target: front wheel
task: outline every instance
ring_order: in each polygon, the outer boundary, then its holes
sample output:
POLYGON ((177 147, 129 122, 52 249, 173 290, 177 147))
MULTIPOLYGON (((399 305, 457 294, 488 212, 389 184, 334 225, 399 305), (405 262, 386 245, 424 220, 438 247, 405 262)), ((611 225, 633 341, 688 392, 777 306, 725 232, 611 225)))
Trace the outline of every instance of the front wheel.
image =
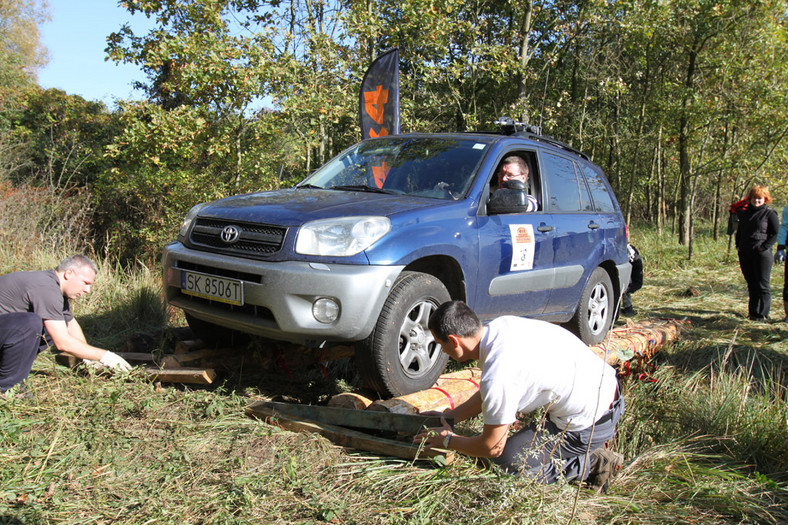
POLYGON ((429 388, 433 385, 444 369, 448 358, 434 339, 428 327, 429 317, 439 305, 451 299, 447 289, 440 280, 428 274, 406 271, 399 276, 385 302, 373 332, 360 346, 356 353, 356 363, 360 374, 366 385, 382 394, 398 396, 429 388))
POLYGON ((613 321, 614 295, 612 282, 608 274, 603 268, 597 267, 592 273, 584 290, 579 304, 574 316, 568 323, 568 328, 588 345, 595 345, 602 342, 613 321))

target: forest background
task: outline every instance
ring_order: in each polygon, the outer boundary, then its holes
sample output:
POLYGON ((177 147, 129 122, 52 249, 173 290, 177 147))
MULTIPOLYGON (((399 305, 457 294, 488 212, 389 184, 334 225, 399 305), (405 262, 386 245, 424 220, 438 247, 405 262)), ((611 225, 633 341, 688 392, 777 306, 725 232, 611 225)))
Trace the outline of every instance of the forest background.
POLYGON ((53 213, 41 219, 65 229, 63 209, 78 210, 86 219, 85 244, 123 264, 152 261, 176 231, 186 211, 196 203, 240 192, 271 189, 293 184, 359 138, 357 92, 365 69, 380 52, 397 46, 401 54, 402 131, 434 132, 491 129, 496 116, 506 115, 541 126, 544 131, 584 151, 606 171, 629 222, 643 220, 670 231, 692 256, 693 224, 710 220, 716 235, 723 230, 727 207, 757 182, 770 186, 778 203, 786 202, 788 82, 787 6, 786 0, 429 0, 147 0, 119 2, 133 16, 145 16, 155 24, 146 34, 135 34, 127 24, 106 38, 108 59, 139 66, 143 100, 122 100, 115 109, 54 89, 42 90, 35 79, 45 55, 36 30, 48 13, 40 0, 1 0, 0 5, 0 182, 5 197, 51 199, 53 213))

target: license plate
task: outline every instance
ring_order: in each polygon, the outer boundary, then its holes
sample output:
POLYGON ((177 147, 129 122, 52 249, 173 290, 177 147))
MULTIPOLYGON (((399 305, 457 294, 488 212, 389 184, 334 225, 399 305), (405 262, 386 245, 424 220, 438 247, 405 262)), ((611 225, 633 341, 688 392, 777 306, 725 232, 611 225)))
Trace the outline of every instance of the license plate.
POLYGON ((181 289, 183 293, 202 298, 239 306, 243 305, 243 282, 239 280, 220 277, 187 271, 181 271, 181 289))

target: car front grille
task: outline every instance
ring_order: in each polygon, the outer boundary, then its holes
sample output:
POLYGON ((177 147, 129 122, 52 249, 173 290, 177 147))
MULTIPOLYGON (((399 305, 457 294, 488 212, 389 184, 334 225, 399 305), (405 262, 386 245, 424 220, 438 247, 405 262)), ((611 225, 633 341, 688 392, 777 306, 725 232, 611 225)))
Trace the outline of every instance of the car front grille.
POLYGON ((281 249, 287 230, 286 228, 268 225, 208 218, 198 218, 191 230, 190 241, 195 248, 241 256, 256 258, 269 256, 276 253, 281 249), (239 232, 237 239, 230 243, 223 241, 222 234, 227 227, 235 227, 239 232))

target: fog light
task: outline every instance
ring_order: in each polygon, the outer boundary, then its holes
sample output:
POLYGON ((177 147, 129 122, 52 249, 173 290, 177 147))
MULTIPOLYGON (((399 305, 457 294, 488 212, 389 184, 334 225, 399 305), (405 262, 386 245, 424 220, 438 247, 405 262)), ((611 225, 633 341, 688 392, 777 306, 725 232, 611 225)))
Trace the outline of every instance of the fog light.
POLYGON ((328 298, 320 298, 315 300, 312 306, 312 312, 315 319, 320 322, 326 324, 334 322, 339 316, 340 308, 338 303, 334 299, 328 298))

